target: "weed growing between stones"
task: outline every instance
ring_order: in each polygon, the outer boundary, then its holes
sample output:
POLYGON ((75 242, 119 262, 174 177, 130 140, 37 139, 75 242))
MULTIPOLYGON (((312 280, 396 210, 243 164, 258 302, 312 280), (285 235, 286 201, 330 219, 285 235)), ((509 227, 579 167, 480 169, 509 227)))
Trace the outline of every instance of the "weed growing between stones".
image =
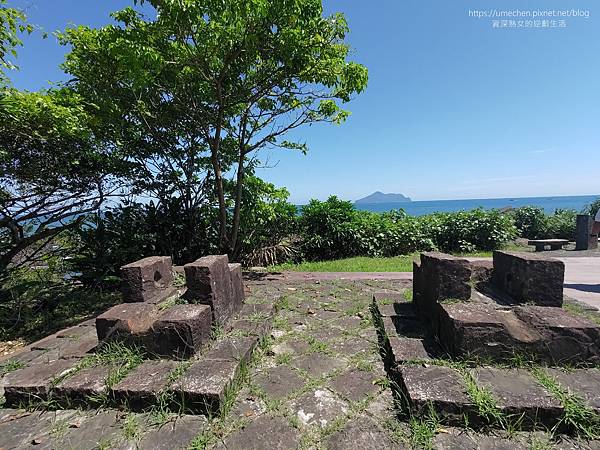
POLYGON ((464 368, 459 371, 463 377, 468 395, 471 400, 477 409, 477 412, 480 418, 488 425, 494 425, 500 428, 504 428, 506 422, 505 418, 497 404, 496 400, 489 390, 478 385, 470 372, 464 368))
POLYGON ((424 449, 428 450, 433 448, 433 440, 440 426, 440 420, 432 405, 429 405, 427 414, 423 416, 419 417, 414 416, 410 418, 409 427, 411 432, 410 443, 413 448, 424 449))
POLYGON ((124 438, 128 441, 137 441, 142 434, 141 426, 137 417, 132 414, 128 414, 123 421, 121 425, 121 433, 124 438))
POLYGON ((593 322, 598 325, 600 325, 600 314, 596 311, 592 311, 586 310, 583 306, 576 303, 564 303, 562 308, 571 313, 582 317, 593 322))
POLYGON ((25 364, 20 361, 14 360, 10 360, 8 361, 2 365, 0 365, 0 378, 8 374, 9 373, 22 368, 26 367, 25 364))
POLYGON ((542 368, 534 367, 531 372, 535 379, 555 397, 562 405, 564 409, 563 416, 560 423, 554 428, 558 429, 561 425, 573 430, 578 435, 587 439, 600 439, 600 415, 595 411, 585 404, 584 400, 578 396, 568 391, 542 368))
POLYGON ((402 295, 403 297, 406 301, 411 302, 413 301, 413 290, 410 288, 403 290, 402 295))

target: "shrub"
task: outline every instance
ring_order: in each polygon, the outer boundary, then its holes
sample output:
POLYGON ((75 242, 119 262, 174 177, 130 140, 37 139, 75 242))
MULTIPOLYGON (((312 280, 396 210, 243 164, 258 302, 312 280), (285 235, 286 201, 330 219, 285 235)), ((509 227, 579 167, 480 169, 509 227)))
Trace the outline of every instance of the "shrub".
POLYGON ((360 233, 354 223, 358 215, 351 202, 340 200, 335 196, 331 196, 325 201, 312 200, 302 208, 302 214, 299 221, 301 233, 303 255, 309 260, 330 259, 338 259, 356 255, 356 233, 360 233))
POLYGON ((599 209, 600 211, 600 198, 598 198, 587 206, 582 213, 586 214, 590 214, 593 218, 599 209))
POLYGON ((545 214, 543 209, 538 207, 526 206, 513 210, 512 214, 513 214, 515 225, 517 228, 521 237, 529 239, 542 239, 548 237, 548 218, 545 214))
POLYGON ((436 214, 428 216, 416 217, 408 216, 403 210, 380 214, 363 211, 356 211, 351 203, 342 201, 335 197, 331 197, 325 202, 313 200, 303 209, 300 224, 304 257, 309 260, 319 260, 336 259, 357 256, 395 256, 421 251, 428 251, 436 248, 448 252, 466 252, 497 249, 516 237, 516 229, 510 216, 497 211, 485 211, 480 209, 466 212, 436 214))
POLYGON ((427 223, 427 232, 432 238, 437 248, 442 251, 464 253, 478 251, 486 251, 498 249, 517 236, 517 230, 510 216, 497 210, 488 211, 481 209, 477 209, 470 211, 464 211, 452 213, 439 213, 422 219, 427 223))
POLYGON ((553 215, 548 216, 547 221, 547 230, 545 238, 554 238, 575 240, 576 236, 576 219, 577 213, 575 210, 567 209, 563 210, 558 208, 553 215))

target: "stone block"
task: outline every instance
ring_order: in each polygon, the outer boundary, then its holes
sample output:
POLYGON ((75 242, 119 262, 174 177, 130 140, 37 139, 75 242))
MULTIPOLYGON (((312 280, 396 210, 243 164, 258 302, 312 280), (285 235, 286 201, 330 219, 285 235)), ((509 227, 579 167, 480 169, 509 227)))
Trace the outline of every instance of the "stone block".
POLYGON ((67 405, 74 404, 84 404, 88 402, 88 397, 98 396, 106 392, 107 388, 105 381, 113 368, 109 366, 99 366, 83 369, 69 377, 57 385, 53 391, 60 402, 67 405))
POLYGON ((583 317, 575 315, 561 308, 553 307, 529 306, 524 306, 513 309, 518 318, 538 331, 544 338, 539 352, 545 354, 544 360, 559 364, 584 362, 593 363, 600 363, 600 327, 583 317))
POLYGON ((203 304, 210 305, 212 309, 214 322, 224 327, 234 312, 234 304, 231 292, 231 276, 228 264, 228 259, 227 255, 211 255, 199 259, 194 262, 184 266, 186 279, 187 289, 185 297, 189 299, 203 304))
POLYGON ((428 331, 428 326, 423 321, 416 319, 397 316, 382 317, 385 334, 389 337, 397 336, 415 338, 424 338, 428 331))
POLYGON ((515 352, 534 353, 543 336, 533 328, 524 323, 515 315, 511 309, 499 309, 494 304, 474 303, 459 303, 445 303, 439 304, 439 326, 437 332, 440 343, 448 353, 454 356, 470 356, 487 357, 499 360, 512 356, 515 352))
POLYGON ((398 383, 406 403, 412 414, 428 416, 431 408, 446 422, 451 423, 463 424, 465 415, 472 416, 473 405, 467 394, 463 379, 460 373, 452 368, 440 366, 399 366, 397 369, 398 383))
POLYGON ((600 413, 600 370, 590 368, 588 369, 563 370, 557 369, 547 369, 550 375, 565 389, 570 393, 575 395, 582 399, 590 407, 600 413))
POLYGON ((31 350, 43 350, 47 352, 55 353, 57 358, 78 358, 82 357, 96 349, 98 342, 96 331, 90 327, 73 327, 47 337, 31 345, 31 350))
POLYGON ((541 306, 562 306, 563 299, 564 265, 562 261, 531 253, 520 253, 500 251, 495 251, 493 255, 494 271, 494 284, 513 298, 514 302, 521 303, 531 302, 541 306))
POLYGON ((149 302, 158 303, 173 294, 174 290, 173 285, 172 262, 170 257, 162 256, 153 256, 126 265, 121 267, 121 274, 123 281, 123 294, 126 302, 149 302))
POLYGON ((271 318, 262 318, 258 317, 252 319, 242 318, 235 321, 231 323, 231 329, 235 332, 247 336, 257 336, 259 339, 264 337, 270 332, 271 328, 271 318))
POLYGON ((441 353, 437 344, 431 339, 406 338, 396 337, 389 337, 389 350, 394 363, 397 364, 401 364, 410 361, 416 361, 429 360, 436 357, 441 353))
POLYGON ((113 307, 96 318, 96 326, 97 336, 99 340, 116 339, 127 339, 134 335, 140 335, 145 333, 149 330, 157 315, 157 309, 155 305, 148 303, 125 303, 113 307))
POLYGON ((191 410, 202 412, 218 412, 222 405, 226 391, 234 381, 239 368, 239 362, 228 360, 215 360, 201 359, 192 364, 185 374, 174 383, 172 387, 174 391, 181 399, 184 405, 191 410))
POLYGON ((237 314, 241 309, 244 303, 245 299, 245 292, 243 280, 242 275, 242 265, 238 263, 229 263, 228 265, 230 276, 230 281, 231 285, 230 290, 232 298, 233 314, 237 314))
POLYGON ((421 253, 421 263, 414 268, 417 281, 414 288, 413 301, 419 314, 433 321, 435 325, 437 310, 435 306, 438 302, 449 299, 462 300, 470 300, 472 292, 472 270, 471 263, 467 260, 437 252, 421 253))
POLYGON ((155 404, 157 399, 160 394, 168 385, 170 374, 177 367, 177 362, 172 360, 150 360, 143 363, 126 376, 122 381, 115 385, 112 389, 113 396, 118 403, 125 404, 130 408, 135 410, 139 410, 155 404))
POLYGON ((563 409, 559 401, 543 388, 527 371, 519 369, 503 369, 488 367, 473 369, 472 374, 478 385, 489 391, 495 397, 498 406, 504 414, 511 415, 517 418, 522 417, 527 420, 523 420, 523 427, 541 425, 551 428, 559 422, 563 413, 563 409))
POLYGON ((10 373, 3 378, 4 392, 7 406, 12 406, 33 401, 46 400, 54 380, 64 375, 73 370, 78 361, 75 359, 62 359, 43 364, 34 364, 26 368, 20 369, 10 373))
POLYGON ((231 336, 227 336, 220 340, 206 353, 205 358, 213 360, 221 360, 245 362, 249 360, 258 342, 258 336, 239 337, 231 336))
POLYGON ((151 337, 148 341, 149 351, 157 355, 184 358, 193 355, 204 345, 210 341, 212 321, 212 312, 209 305, 194 305, 182 304, 173 306, 160 314, 152 326, 151 337))
POLYGON ((373 295, 373 302, 379 305, 391 304, 398 303, 407 303, 407 302, 403 295, 399 293, 379 292, 375 292, 373 295))

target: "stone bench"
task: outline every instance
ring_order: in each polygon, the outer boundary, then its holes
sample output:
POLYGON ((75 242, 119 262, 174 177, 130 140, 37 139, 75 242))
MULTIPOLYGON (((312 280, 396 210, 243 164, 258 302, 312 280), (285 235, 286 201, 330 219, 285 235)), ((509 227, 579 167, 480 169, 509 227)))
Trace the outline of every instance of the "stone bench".
POLYGON ((550 250, 554 251, 555 250, 561 250, 563 246, 569 243, 569 241, 565 239, 542 239, 540 240, 529 240, 528 245, 535 246, 536 252, 540 252, 545 251, 547 247, 550 247, 550 250))

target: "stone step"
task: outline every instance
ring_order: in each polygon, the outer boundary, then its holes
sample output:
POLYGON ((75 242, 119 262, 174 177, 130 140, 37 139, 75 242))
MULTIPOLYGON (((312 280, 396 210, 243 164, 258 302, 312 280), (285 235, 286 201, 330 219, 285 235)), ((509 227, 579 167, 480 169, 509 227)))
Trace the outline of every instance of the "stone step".
POLYGON ((581 399, 591 408, 600 413, 600 370, 591 368, 587 369, 564 370, 558 369, 547 369, 548 373, 565 389, 571 394, 578 396, 581 399))
POLYGON ((80 370, 72 376, 67 378, 52 389, 52 398, 58 400, 60 404, 70 407, 92 403, 92 398, 101 396, 107 392, 106 380, 110 373, 114 368, 110 366, 97 366, 80 370))
POLYGON ((473 416, 474 406, 467 393, 463 377, 457 370, 442 366, 417 366, 408 365, 400 366, 393 370, 395 380, 400 390, 401 396, 404 401, 404 413, 425 417, 429 416, 432 411, 442 420, 446 423, 460 425, 464 424, 464 417, 473 416))
POLYGON ((4 394, 7 406, 17 406, 20 404, 26 404, 30 402, 37 402, 46 400, 56 380, 73 370, 78 361, 77 359, 60 359, 46 363, 33 364, 25 368, 14 371, 3 377, 2 382, 4 386, 4 394))
POLYGON ((118 404, 124 405, 133 410, 140 410, 156 404, 162 392, 166 390, 168 386, 170 377, 173 371, 178 365, 177 361, 167 360, 150 360, 143 363, 126 376, 126 377, 113 387, 111 392, 114 399, 118 404))
POLYGON ((477 384, 491 393, 496 400, 498 406, 502 413, 520 422, 523 428, 529 428, 543 426, 551 428, 559 422, 563 412, 563 408, 560 402, 541 386, 527 371, 520 369, 504 369, 488 367, 471 370, 472 375, 477 384))
POLYGON ((394 336, 388 338, 388 351, 392 360, 393 364, 397 365, 409 362, 430 360, 439 357, 441 354, 438 344, 434 340, 426 338, 425 339, 398 337, 392 337, 394 336))
MULTIPOLYGON (((472 398, 465 379, 468 375, 450 367, 424 364, 420 365, 401 365, 392 371, 404 402, 404 413, 427 417, 431 414, 431 409, 443 423, 450 424, 463 425, 466 417, 472 425, 486 424, 486 418, 480 416, 477 406, 477 396, 472 398)), ((552 428, 561 422, 564 411, 562 404, 535 379, 528 371, 521 369, 505 369, 490 367, 469 369, 470 376, 478 389, 487 391, 494 400, 505 425, 511 422, 524 429, 552 428)), ((597 395, 600 385, 596 384, 596 380, 600 380, 600 370, 593 373, 597 379, 593 381, 582 372, 567 377, 567 371, 552 375, 565 376, 564 383, 580 393, 590 403, 598 406, 597 395)), ((498 422, 491 426, 501 426, 498 422)))

